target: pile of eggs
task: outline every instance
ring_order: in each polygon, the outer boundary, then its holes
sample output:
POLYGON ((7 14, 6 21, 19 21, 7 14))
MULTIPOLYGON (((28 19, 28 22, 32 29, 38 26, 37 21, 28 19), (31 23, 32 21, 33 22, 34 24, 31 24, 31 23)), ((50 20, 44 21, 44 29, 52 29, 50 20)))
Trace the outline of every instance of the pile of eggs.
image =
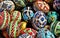
POLYGON ((5 38, 3 37, 8 38, 59 38, 60 36, 60 0, 0 0, 0 32, 1 30, 0 34, 1 33, 0 35, 3 35, 1 36, 0 37, 5 38))

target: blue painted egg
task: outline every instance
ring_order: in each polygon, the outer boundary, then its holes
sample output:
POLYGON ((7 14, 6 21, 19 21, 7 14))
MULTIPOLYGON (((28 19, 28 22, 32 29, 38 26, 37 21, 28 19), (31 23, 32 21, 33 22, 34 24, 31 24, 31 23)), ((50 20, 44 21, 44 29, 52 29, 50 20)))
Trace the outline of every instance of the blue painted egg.
POLYGON ((39 30, 37 34, 37 38, 55 38, 55 37, 50 31, 43 28, 39 30))
POLYGON ((40 27, 44 27, 46 25, 47 21, 46 15, 41 11, 37 11, 34 16, 33 19, 33 23, 32 21, 33 25, 32 26, 36 29, 38 30, 40 27))
POLYGON ((23 18, 24 20, 28 20, 32 19, 33 15, 34 17, 34 12, 32 11, 30 7, 25 7, 23 13, 23 18))

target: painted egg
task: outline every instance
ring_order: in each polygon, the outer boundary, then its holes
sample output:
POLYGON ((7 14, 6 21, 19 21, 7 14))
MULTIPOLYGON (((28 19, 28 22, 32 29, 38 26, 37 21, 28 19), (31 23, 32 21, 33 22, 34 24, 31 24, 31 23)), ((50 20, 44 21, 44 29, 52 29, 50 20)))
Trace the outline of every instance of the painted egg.
POLYGON ((23 15, 23 19, 27 21, 27 20, 31 20, 34 15, 34 13, 31 9, 30 7, 26 7, 25 9, 24 7, 23 15))
POLYGON ((32 36, 32 38, 35 38, 37 33, 37 31, 33 29, 29 28, 24 29, 26 30, 21 30, 20 33, 23 34, 28 34, 32 36))
POLYGON ((32 38, 32 36, 28 34, 23 34, 18 37, 20 38, 32 38))
POLYGON ((60 11, 60 0, 54 0, 53 7, 55 10, 60 11))
POLYGON ((53 22, 57 20, 57 13, 55 11, 51 11, 47 13, 49 14, 47 16, 48 20, 49 24, 51 22, 53 22))
POLYGON ((15 9, 15 6, 13 2, 11 1, 3 1, 2 9, 3 7, 3 9, 8 11, 11 12, 15 9))
POLYGON ((51 29, 50 29, 52 33, 56 35, 56 36, 60 36, 60 21, 56 21, 51 24, 51 29))
POLYGON ((35 11, 42 11, 46 13, 47 12, 49 12, 50 8, 48 4, 46 2, 42 1, 36 1, 33 5, 35 11))
POLYGON ((13 21, 11 21, 9 31, 9 37, 13 38, 17 38, 20 34, 20 30, 24 30, 26 27, 26 22, 18 22, 18 19, 17 21, 15 20, 13 21))
POLYGON ((41 28, 39 27, 44 27, 46 25, 47 21, 46 15, 41 11, 37 11, 34 16, 33 19, 33 23, 32 21, 33 25, 32 26, 37 30, 41 28))
POLYGON ((43 28, 39 30, 37 34, 37 38, 55 38, 55 37, 50 31, 43 28))
POLYGON ((13 11, 10 16, 11 16, 11 21, 14 20, 15 20, 21 21, 21 13, 18 11, 13 11))
POLYGON ((25 7, 26 5, 25 4, 25 0, 13 0, 17 6, 21 7, 25 7))
POLYGON ((21 22, 21 26, 20 29, 22 30, 26 29, 27 22, 21 22))
POLYGON ((6 29, 6 26, 7 28, 10 21, 10 16, 8 12, 6 11, 4 11, 0 13, 0 30, 6 29))

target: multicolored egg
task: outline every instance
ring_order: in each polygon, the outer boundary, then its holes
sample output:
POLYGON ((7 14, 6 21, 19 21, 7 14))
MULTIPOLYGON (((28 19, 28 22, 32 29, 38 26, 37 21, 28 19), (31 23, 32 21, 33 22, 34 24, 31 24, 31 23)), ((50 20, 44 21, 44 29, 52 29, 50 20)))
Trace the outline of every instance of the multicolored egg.
POLYGON ((49 11, 47 16, 49 24, 51 22, 53 22, 57 20, 57 18, 58 14, 54 11, 50 11, 50 13, 49 11))
POLYGON ((36 38, 37 31, 33 29, 29 28, 24 29, 26 30, 21 30, 20 33, 23 34, 28 34, 32 36, 32 38, 36 38))
POLYGON ((12 38, 16 38, 20 35, 20 31, 25 29, 26 28, 26 24, 28 23, 24 22, 20 22, 16 21, 11 21, 9 29, 9 36, 12 38))
POLYGON ((13 0, 17 6, 21 7, 25 7, 26 5, 25 4, 25 0, 13 0))
POLYGON ((28 34, 23 34, 18 37, 19 38, 32 38, 32 36, 28 34))
POLYGON ((34 15, 34 13, 31 9, 30 7, 26 7, 25 9, 24 7, 23 15, 23 19, 27 21, 27 20, 31 20, 34 15))
POLYGON ((53 7, 55 10, 60 11, 60 0, 54 0, 53 7))
POLYGON ((60 21, 56 21, 51 24, 51 29, 50 29, 52 33, 56 35, 56 36, 60 36, 60 21))
POLYGON ((2 11, 4 12, 0 12, 0 30, 3 30, 7 28, 9 24, 10 20, 10 16, 8 12, 6 11, 2 11))
POLYGON ((2 9, 3 7, 3 9, 8 11, 11 12, 15 9, 15 6, 13 2, 11 1, 3 1, 2 9))
POLYGON ((55 38, 55 37, 50 31, 43 28, 39 30, 37 34, 37 37, 35 38, 55 38))
POLYGON ((11 21, 14 20, 15 20, 21 21, 21 13, 18 11, 13 11, 10 16, 11 16, 11 21))
POLYGON ((46 15, 41 11, 37 11, 34 16, 33 19, 32 23, 34 24, 32 26, 37 30, 41 28, 39 27, 44 27, 46 25, 47 21, 46 15))
POLYGON ((46 2, 42 1, 37 1, 32 5, 34 6, 34 10, 37 11, 42 11, 46 13, 49 12, 50 8, 48 4, 46 2))

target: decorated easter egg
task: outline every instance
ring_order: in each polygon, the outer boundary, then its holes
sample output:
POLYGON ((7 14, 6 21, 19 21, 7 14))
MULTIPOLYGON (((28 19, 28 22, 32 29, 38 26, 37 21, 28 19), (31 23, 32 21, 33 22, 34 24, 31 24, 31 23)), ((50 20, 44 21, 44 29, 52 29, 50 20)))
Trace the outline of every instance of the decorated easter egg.
POLYGON ((15 6, 13 2, 11 1, 3 1, 2 9, 3 7, 3 9, 8 11, 11 12, 15 9, 15 6))
POLYGON ((55 37, 50 31, 43 28, 39 30, 37 34, 37 38, 55 38, 55 37))
POLYGON ((24 29, 26 30, 21 30, 20 33, 23 34, 28 34, 32 36, 32 38, 35 38, 36 36, 37 31, 33 29, 29 28, 24 29))
POLYGON ((46 2, 42 1, 36 1, 33 5, 35 11, 39 11, 37 10, 41 11, 46 12, 44 13, 49 12, 50 8, 48 4, 46 2))
POLYGON ((46 25, 47 21, 46 15, 41 11, 37 11, 34 16, 33 19, 32 23, 34 24, 32 26, 37 30, 41 28, 39 27, 44 27, 46 25))
POLYGON ((53 7, 55 10, 60 11, 60 0, 54 0, 53 7))
POLYGON ((23 15, 23 19, 27 21, 27 20, 31 20, 34 15, 34 13, 31 9, 30 7, 26 7, 25 9, 24 7, 23 15))
POLYGON ((24 30, 26 27, 26 22, 18 22, 18 19, 17 21, 15 20, 16 21, 11 21, 9 29, 9 37, 13 38, 17 38, 20 34, 20 30, 24 30))
POLYGON ((15 20, 21 21, 21 13, 18 11, 13 11, 10 16, 11 16, 11 21, 14 20, 15 20))
POLYGON ((52 33, 56 35, 56 36, 60 36, 60 21, 56 21, 51 24, 51 29, 50 29, 52 33))
POLYGON ((32 36, 28 34, 23 34, 18 37, 20 38, 32 38, 32 36))
POLYGON ((25 4, 25 0, 13 0, 17 6, 21 7, 25 7, 26 5, 25 4))
POLYGON ((47 16, 49 24, 51 22, 53 22, 57 20, 57 16, 58 16, 56 12, 55 11, 51 11, 47 13, 49 14, 47 16))
POLYGON ((22 21, 21 24, 20 30, 21 29, 22 30, 26 29, 27 22, 22 21))
POLYGON ((0 13, 0 30, 6 29, 6 28, 8 25, 10 21, 10 16, 8 12, 6 11, 4 11, 0 13))

